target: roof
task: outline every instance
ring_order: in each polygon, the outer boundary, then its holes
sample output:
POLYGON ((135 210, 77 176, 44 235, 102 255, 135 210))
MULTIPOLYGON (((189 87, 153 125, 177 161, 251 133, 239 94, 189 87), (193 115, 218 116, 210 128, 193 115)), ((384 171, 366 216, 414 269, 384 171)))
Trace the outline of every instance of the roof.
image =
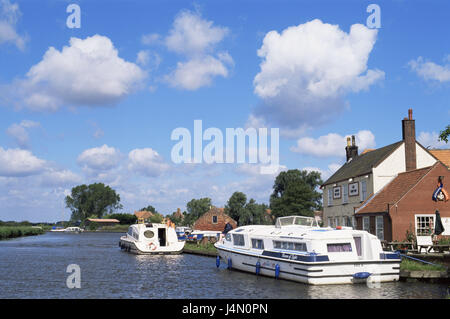
POLYGON ((440 161, 449 168, 450 168, 450 149, 430 149, 429 152, 440 161))
POLYGON ((139 211, 134 213, 135 215, 138 219, 143 218, 141 219, 146 219, 150 218, 153 214, 151 212, 147 211, 139 211))
POLYGON ((88 218, 88 221, 92 222, 96 222, 103 223, 101 222, 107 223, 105 222, 110 223, 119 223, 119 220, 115 219, 98 219, 88 218))
POLYGON ((371 213, 388 212, 388 204, 393 204, 397 202, 432 169, 433 166, 423 168, 400 173, 389 183, 377 193, 368 198, 362 205, 355 209, 356 214, 371 213))
POLYGON ((357 157, 346 163, 338 170, 326 181, 324 182, 322 186, 337 182, 358 176, 370 173, 373 167, 375 167, 380 163, 387 157, 403 143, 403 141, 400 141, 381 148, 373 150, 368 152, 364 152, 357 157))

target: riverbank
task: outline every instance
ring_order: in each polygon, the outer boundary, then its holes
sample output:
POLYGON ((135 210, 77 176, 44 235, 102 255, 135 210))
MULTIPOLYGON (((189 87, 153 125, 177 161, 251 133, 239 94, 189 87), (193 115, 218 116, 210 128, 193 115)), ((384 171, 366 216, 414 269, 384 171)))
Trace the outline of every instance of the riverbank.
POLYGON ((184 245, 183 253, 193 254, 205 256, 216 257, 217 255, 217 250, 212 243, 209 243, 209 242, 205 244, 197 243, 186 242, 185 247, 184 245))
POLYGON ((45 231, 42 227, 32 226, 0 226, 0 240, 2 240, 20 237, 27 236, 41 235, 41 234, 45 233, 45 231))

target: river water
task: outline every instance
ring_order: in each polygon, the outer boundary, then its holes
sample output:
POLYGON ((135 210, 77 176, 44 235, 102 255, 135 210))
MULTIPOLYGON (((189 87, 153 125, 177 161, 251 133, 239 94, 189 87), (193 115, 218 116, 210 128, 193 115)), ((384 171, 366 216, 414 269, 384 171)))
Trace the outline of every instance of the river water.
POLYGON ((369 287, 365 284, 351 285, 313 286, 229 270, 223 264, 217 270, 214 258, 188 254, 169 256, 157 256, 133 255, 120 250, 118 243, 121 233, 86 233, 78 234, 56 233, 47 233, 43 235, 0 241, 0 298, 144 298, 148 299, 177 298, 189 299, 204 298, 210 299, 263 298, 337 298, 366 299, 377 298, 398 299, 421 298, 442 298, 446 296, 447 285, 412 282, 383 283, 377 287, 369 287), (71 273, 66 271, 69 264, 79 264, 81 275, 81 288, 68 289, 66 282, 71 273))

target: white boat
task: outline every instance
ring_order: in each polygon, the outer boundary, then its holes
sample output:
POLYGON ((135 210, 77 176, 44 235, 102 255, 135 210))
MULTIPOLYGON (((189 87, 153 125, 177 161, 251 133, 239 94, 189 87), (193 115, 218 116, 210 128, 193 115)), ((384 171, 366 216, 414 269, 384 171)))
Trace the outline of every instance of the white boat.
POLYGON ((64 232, 77 233, 83 232, 85 230, 79 227, 68 227, 64 229, 64 232))
POLYGON ((170 227, 166 224, 148 223, 139 223, 130 226, 126 235, 121 237, 119 242, 119 246, 126 251, 138 254, 177 254, 181 253, 185 245, 185 241, 179 241, 176 233, 174 227, 170 227))
POLYGON ((326 284, 348 284, 366 282, 381 282, 398 281, 401 258, 397 253, 383 251, 380 240, 375 236, 365 231, 354 230, 350 227, 326 228, 320 228, 314 218, 299 216, 278 217, 275 225, 267 226, 263 225, 243 226, 230 231, 225 237, 215 244, 219 257, 217 261, 218 268, 221 258, 231 268, 247 272, 315 285, 326 284))
POLYGON ((49 231, 54 232, 64 232, 65 230, 65 228, 59 227, 54 227, 49 231))

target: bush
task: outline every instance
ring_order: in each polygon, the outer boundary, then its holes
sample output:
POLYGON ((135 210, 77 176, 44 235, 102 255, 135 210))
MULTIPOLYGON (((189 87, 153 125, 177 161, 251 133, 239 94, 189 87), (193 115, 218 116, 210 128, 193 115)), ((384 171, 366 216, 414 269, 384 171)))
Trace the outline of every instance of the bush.
POLYGON ((43 234, 44 230, 40 228, 34 228, 30 226, 0 226, 0 240, 3 239, 13 238, 23 236, 29 236, 43 234))

